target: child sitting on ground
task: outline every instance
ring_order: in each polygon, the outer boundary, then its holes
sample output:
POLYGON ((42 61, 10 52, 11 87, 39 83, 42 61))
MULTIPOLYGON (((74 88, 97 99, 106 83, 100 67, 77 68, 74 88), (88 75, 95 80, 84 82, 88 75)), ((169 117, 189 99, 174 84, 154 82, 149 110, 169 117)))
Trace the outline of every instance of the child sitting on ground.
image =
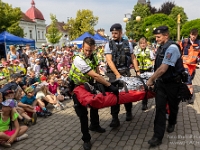
POLYGON ((37 93, 36 96, 36 98, 41 100, 45 102, 47 102, 53 105, 56 110, 59 110, 64 109, 64 105, 60 102, 57 100, 56 96, 51 93, 48 89, 48 85, 50 85, 45 81, 43 81, 40 85, 39 83, 40 89, 37 93))
POLYGON ((59 88, 59 86, 57 82, 59 80, 58 78, 56 82, 55 79, 55 78, 52 74, 51 77, 50 75, 48 79, 49 83, 48 87, 50 92, 55 95, 58 101, 63 101, 64 100, 64 96, 62 95, 61 94, 59 88))
POLYGON ((34 88, 30 86, 31 87, 27 87, 25 90, 26 95, 22 97, 21 101, 17 104, 21 107, 26 111, 29 112, 33 113, 32 114, 32 121, 33 119, 32 123, 35 124, 37 119, 36 110, 36 106, 38 105, 42 108, 43 112, 37 112, 38 116, 45 116, 43 115, 49 116, 51 115, 51 111, 50 113, 46 108, 45 105, 40 99, 36 99, 34 95, 34 88))
POLYGON ((19 97, 21 98, 21 95, 19 89, 20 91, 19 86, 16 90, 16 92, 15 92, 12 90, 7 90, 5 94, 4 93, 4 98, 5 100, 9 99, 13 99, 15 102, 15 107, 13 109, 14 112, 18 114, 18 118, 21 120, 23 120, 26 125, 30 123, 28 122, 31 122, 31 119, 27 114, 23 108, 19 107, 17 103, 18 103, 16 98, 19 97))
POLYGON ((0 144, 5 147, 11 147, 11 144, 15 141, 20 141, 27 138, 28 136, 28 134, 25 134, 28 128, 27 126, 19 126, 18 119, 17 121, 18 115, 18 114, 13 111, 14 106, 15 108, 15 104, 14 100, 10 99, 9 99, 7 100, 6 100, 1 103, 2 105, 2 113, 0 113, 0 140, 1 138, 0 144), (15 129, 12 129, 12 126, 11 121, 15 122, 14 123, 15 129), (11 130, 9 130, 9 128, 10 126, 11 130))

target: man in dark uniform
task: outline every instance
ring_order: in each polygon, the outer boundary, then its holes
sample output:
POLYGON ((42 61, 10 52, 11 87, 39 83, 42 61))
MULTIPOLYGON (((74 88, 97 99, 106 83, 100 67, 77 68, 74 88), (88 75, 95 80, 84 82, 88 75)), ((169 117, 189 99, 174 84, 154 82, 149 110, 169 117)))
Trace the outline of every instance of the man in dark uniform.
POLYGON ((147 142, 152 146, 156 146, 161 144, 163 139, 166 127, 166 104, 168 103, 170 111, 170 113, 168 121, 167 132, 170 133, 174 131, 175 125, 177 122, 178 106, 180 101, 178 98, 177 94, 180 88, 181 79, 180 74, 184 71, 183 64, 183 63, 180 57, 181 57, 180 48, 177 44, 169 39, 169 34, 168 27, 166 26, 161 26, 152 31, 155 36, 157 43, 160 44, 160 45, 157 51, 157 55, 156 57, 154 69, 155 73, 152 76, 147 82, 147 86, 152 86, 155 81, 156 81, 155 86, 156 95, 155 99, 156 107, 156 113, 154 123, 154 134, 151 140, 147 142))
MULTIPOLYGON (((99 73, 98 68, 99 63, 96 54, 94 53, 95 49, 95 43, 94 39, 88 37, 84 39, 83 44, 83 52, 75 56, 71 69, 70 68, 69 78, 74 82, 75 86, 83 85, 84 83, 88 82, 92 85, 94 80, 95 80, 108 88, 108 91, 118 94, 118 88, 113 86, 100 75, 97 73, 99 73)), ((81 126, 81 130, 82 134, 83 134, 82 139, 84 142, 83 146, 84 150, 90 150, 91 148, 91 142, 90 144, 91 137, 89 133, 89 130, 94 131, 101 133, 105 132, 105 129, 101 128, 99 124, 99 120, 98 109, 92 108, 90 110, 90 118, 91 124, 89 128, 88 127, 88 118, 87 113, 88 115, 87 107, 82 106, 78 100, 75 94, 72 95, 75 106, 75 110, 77 114, 80 119, 81 126)))
POLYGON ((48 59, 48 54, 46 52, 42 52, 42 53, 39 59, 40 59, 40 66, 44 73, 45 70, 47 74, 48 76, 49 74, 49 66, 48 68, 49 64, 48 59))
MULTIPOLYGON (((137 74, 139 75, 140 73, 138 66, 138 64, 134 54, 133 53, 133 48, 131 43, 126 40, 122 38, 122 28, 121 24, 115 23, 117 24, 112 25, 110 29, 110 32, 112 32, 112 39, 114 40, 108 41, 110 42, 105 45, 105 52, 107 64, 107 74, 105 74, 109 77, 109 81, 115 81, 113 80, 118 79, 122 76, 125 76, 130 77, 130 66, 132 62, 134 66, 137 74)), ((111 121, 110 127, 118 127, 120 124, 118 117, 118 116, 120 109, 120 105, 118 104, 116 105, 111 107, 112 123, 111 121)), ((132 103, 127 103, 123 105, 125 105, 126 112, 126 121, 128 121, 132 120, 132 103)))

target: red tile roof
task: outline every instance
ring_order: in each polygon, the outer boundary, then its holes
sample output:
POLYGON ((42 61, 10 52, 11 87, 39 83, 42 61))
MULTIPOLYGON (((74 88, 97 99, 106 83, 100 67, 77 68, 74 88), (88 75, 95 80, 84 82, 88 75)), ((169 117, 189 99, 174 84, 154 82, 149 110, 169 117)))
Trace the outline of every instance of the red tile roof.
POLYGON ((45 20, 43 16, 43 15, 40 10, 39 10, 35 7, 35 3, 34 0, 32 0, 32 4, 31 2, 32 5, 31 8, 27 10, 26 14, 29 18, 33 20, 36 19, 45 20))
POLYGON ((21 20, 22 21, 31 22, 35 22, 28 17, 28 15, 27 17, 25 13, 21 12, 22 17, 21 20))

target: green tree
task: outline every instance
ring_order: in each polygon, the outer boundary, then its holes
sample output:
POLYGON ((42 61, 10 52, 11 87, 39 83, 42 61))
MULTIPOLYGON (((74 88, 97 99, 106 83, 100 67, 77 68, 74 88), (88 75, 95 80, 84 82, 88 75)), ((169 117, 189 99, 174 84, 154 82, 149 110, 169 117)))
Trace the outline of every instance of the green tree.
POLYGON ((51 23, 49 28, 48 28, 46 36, 48 40, 50 43, 54 44, 58 43, 61 37, 62 37, 62 33, 60 32, 59 31, 59 30, 57 26, 57 20, 55 15, 51 14, 50 13, 51 23))
POLYGON ((167 1, 169 2, 164 2, 161 6, 161 8, 159 8, 158 13, 163 13, 167 15, 169 15, 171 12, 174 6, 175 8, 176 4, 173 2, 167 1))
POLYGON ((153 33, 152 33, 155 28, 161 26, 161 25, 165 25, 169 27, 170 33, 170 35, 172 39, 176 39, 176 30, 177 32, 176 26, 176 22, 171 18, 164 14, 155 14, 153 15, 152 15, 148 17, 146 17, 142 26, 142 30, 145 31, 144 35, 149 41, 153 42, 154 40, 154 38, 153 33))
POLYGON ((176 22, 177 22, 177 17, 179 13, 181 17, 180 21, 182 26, 185 22, 186 22, 188 18, 185 12, 184 13, 184 8, 182 7, 177 6, 173 7, 171 12, 169 16, 171 18, 176 22))
POLYGON ((19 22, 21 18, 22 17, 20 8, 12 8, 12 5, 10 5, 7 3, 5 3, 0 0, 0 33, 4 31, 6 31, 17 36, 23 37, 24 36, 23 29, 19 26, 19 22))
POLYGON ((67 23, 64 27, 64 29, 68 30, 70 40, 73 40, 77 38, 81 35, 86 32, 90 32, 88 33, 93 34, 95 33, 94 27, 98 22, 98 17, 94 16, 92 11, 87 9, 82 9, 84 10, 78 10, 76 16, 76 17, 74 20, 73 18, 69 19, 67 23))
MULTIPOLYGON (((194 19, 196 20, 192 20, 185 23, 182 27, 181 32, 181 36, 184 37, 188 37, 189 35, 191 30, 195 28, 199 30, 197 31, 200 31, 200 19, 194 19)), ((197 37, 200 38, 200 36, 197 37)))
POLYGON ((156 7, 149 5, 148 6, 151 14, 153 14, 157 13, 158 9, 157 11, 156 7))
POLYGON ((138 3, 138 4, 134 6, 134 10, 132 12, 132 17, 131 17, 129 22, 126 25, 126 34, 128 37, 133 39, 138 40, 143 36, 144 32, 141 27, 144 22, 144 18, 145 18, 151 15, 149 7, 146 5, 138 3), (140 15, 141 19, 142 20, 138 21, 135 20, 138 15, 139 17, 140 15))

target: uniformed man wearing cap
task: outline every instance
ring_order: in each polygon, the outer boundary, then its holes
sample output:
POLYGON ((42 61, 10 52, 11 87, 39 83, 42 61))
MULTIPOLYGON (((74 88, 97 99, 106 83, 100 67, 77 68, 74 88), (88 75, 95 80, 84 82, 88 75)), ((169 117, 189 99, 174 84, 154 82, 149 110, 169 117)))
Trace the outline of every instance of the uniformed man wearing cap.
MULTIPOLYGON (((69 73, 70 84, 71 88, 81 85, 85 85, 83 84, 89 85, 85 82, 92 84, 90 85, 94 85, 94 80, 104 85, 108 90, 108 91, 112 92, 117 95, 118 93, 118 88, 114 86, 103 78, 102 76, 98 74, 99 72, 98 70, 99 62, 97 58, 96 53, 94 53, 95 49, 95 41, 94 39, 90 37, 86 37, 83 41, 83 52, 82 52, 75 56, 74 60, 73 61, 72 66, 69 73)), ((81 129, 82 135, 83 133, 82 139, 84 142, 83 146, 84 150, 90 150, 92 145, 91 144, 90 139, 91 141, 91 135, 89 134, 89 130, 94 131, 101 133, 105 133, 105 129, 101 128, 99 120, 98 109, 96 109, 92 107, 90 109, 90 121, 91 123, 88 129, 88 112, 87 107, 81 105, 81 104, 78 100, 76 94, 73 94, 72 96, 75 106, 75 110, 80 120, 81 125, 81 129)))
MULTIPOLYGON (((117 23, 113 25, 112 25, 110 29, 110 32, 112 32, 112 40, 109 41, 105 46, 104 54, 106 55, 106 60, 108 65, 107 68, 107 74, 105 74, 109 77, 109 81, 113 81, 116 79, 120 78, 121 76, 125 76, 129 77, 131 75, 130 72, 130 67, 131 63, 133 63, 135 70, 138 75, 140 74, 137 61, 134 54, 133 53, 133 48, 131 43, 127 40, 122 38, 122 28, 121 24, 117 23)), ((112 127, 114 128, 119 126, 120 124, 118 117, 118 116, 120 109, 120 105, 117 104, 117 105, 111 107, 112 123, 111 121, 110 127, 112 127)), ((126 112, 126 121, 128 121, 132 120, 132 103, 127 103, 123 105, 125 105, 126 112)))
POLYGON ((167 26, 161 26, 152 31, 155 36, 157 43, 161 45, 158 47, 157 54, 155 62, 154 70, 155 72, 152 76, 147 82, 147 86, 151 86, 156 82, 154 86, 155 86, 156 95, 155 99, 156 107, 156 113, 154 123, 154 134, 151 140, 147 142, 152 146, 156 146, 161 144, 163 139, 166 127, 166 104, 168 103, 170 111, 170 113, 168 121, 167 132, 170 133, 174 131, 175 126, 177 119, 179 101, 177 94, 178 93, 181 81, 181 73, 184 71, 183 64, 181 57, 180 48, 177 44, 169 39, 169 31, 167 26))

